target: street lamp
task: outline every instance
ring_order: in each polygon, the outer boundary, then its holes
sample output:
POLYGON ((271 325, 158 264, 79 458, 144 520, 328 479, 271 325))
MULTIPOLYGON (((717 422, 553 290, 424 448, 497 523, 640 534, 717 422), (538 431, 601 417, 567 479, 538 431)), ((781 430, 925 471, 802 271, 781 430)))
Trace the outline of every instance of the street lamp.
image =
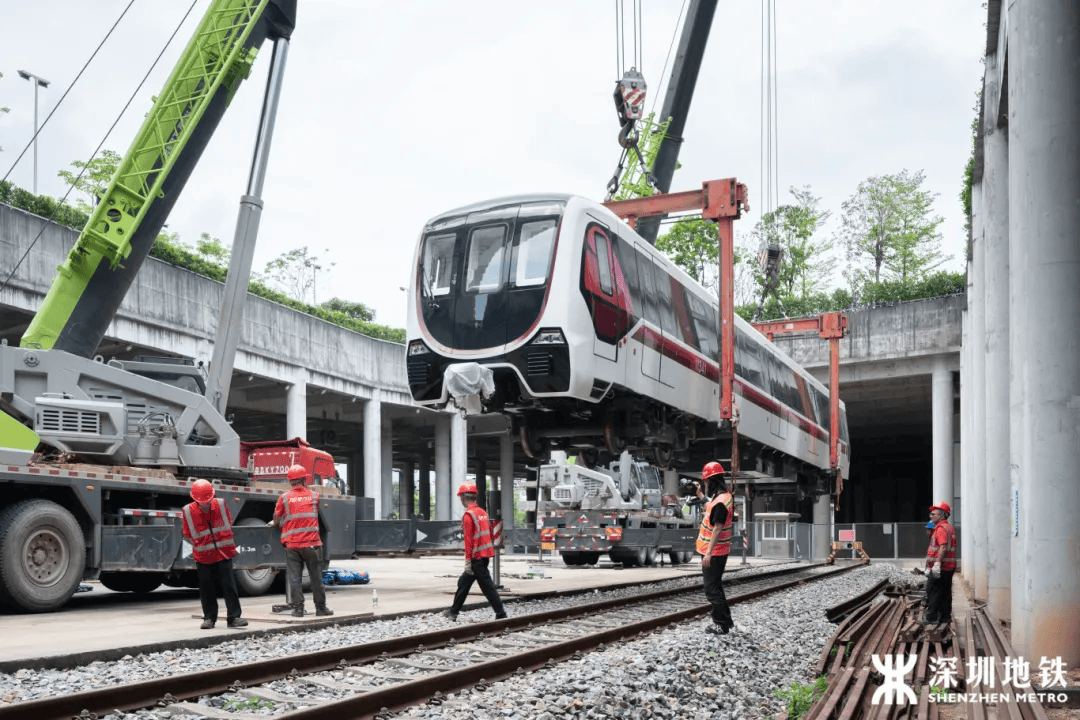
POLYGON ((38 191, 37 180, 38 161, 37 150, 38 116, 38 88, 41 87, 47 88, 51 82, 23 70, 18 70, 19 77, 34 83, 34 92, 35 96, 34 107, 34 162, 33 191, 36 196, 38 191))

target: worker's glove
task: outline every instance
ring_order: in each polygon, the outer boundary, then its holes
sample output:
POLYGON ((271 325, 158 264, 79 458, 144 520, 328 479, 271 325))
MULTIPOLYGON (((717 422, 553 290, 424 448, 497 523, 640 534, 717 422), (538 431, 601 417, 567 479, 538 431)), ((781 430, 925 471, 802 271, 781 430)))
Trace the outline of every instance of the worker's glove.
POLYGON ((465 561, 464 572, 470 575, 474 574, 474 571, 471 560, 466 559, 465 561))
POLYGON ((941 577, 941 572, 939 567, 936 566, 930 570, 930 577, 936 580, 941 577))

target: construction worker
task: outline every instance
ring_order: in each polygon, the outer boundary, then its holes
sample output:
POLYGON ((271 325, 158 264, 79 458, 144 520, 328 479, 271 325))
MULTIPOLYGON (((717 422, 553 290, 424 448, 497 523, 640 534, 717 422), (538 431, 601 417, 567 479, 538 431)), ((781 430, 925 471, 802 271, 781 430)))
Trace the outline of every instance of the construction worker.
POLYGON ((935 525, 928 548, 926 560, 926 569, 929 579, 927 586, 927 611, 922 623, 926 624, 949 623, 952 617, 952 581, 956 566, 956 534, 948 519, 951 514, 951 506, 946 502, 940 502, 930 508, 930 519, 935 525))
POLYGON ((206 480, 200 479, 194 482, 189 493, 193 501, 184 507, 182 513, 182 534, 192 545, 192 552, 197 568, 203 617, 201 629, 213 629, 218 617, 217 592, 219 588, 224 596, 227 612, 227 627, 232 628, 246 627, 249 623, 241 617, 241 608, 233 574, 231 559, 237 555, 232 529, 232 516, 225 502, 215 498, 214 487, 206 480))
POLYGON ((329 616, 334 614, 327 606, 322 576, 320 549, 322 543, 319 534, 318 505, 318 495, 307 486, 308 474, 303 466, 294 463, 287 471, 287 478, 292 488, 280 496, 277 502, 271 526, 281 525, 281 542, 286 549, 287 582, 288 586, 287 601, 292 606, 292 616, 304 617, 305 611, 302 583, 303 568, 307 567, 317 616, 329 616))
MULTIPOLYGON (((705 631, 715 634, 727 634, 734 625, 722 584, 722 578, 730 550, 733 527, 734 502, 723 481, 724 470, 719 462, 708 462, 702 470, 702 484, 710 490, 707 494, 710 498, 705 504, 696 545, 697 552, 702 555, 702 567, 705 594, 712 607, 712 624, 705 631)), ((700 501, 706 497, 703 486, 697 489, 697 496, 700 501)))
POLYGON ((460 486, 457 493, 465 510, 462 520, 465 549, 464 573, 459 577, 457 590, 451 607, 441 613, 445 616, 455 621, 463 606, 474 581, 478 582, 481 589, 495 613, 495 619, 507 618, 507 615, 488 569, 489 561, 495 554, 488 513, 476 503, 478 491, 475 484, 466 482, 460 486))

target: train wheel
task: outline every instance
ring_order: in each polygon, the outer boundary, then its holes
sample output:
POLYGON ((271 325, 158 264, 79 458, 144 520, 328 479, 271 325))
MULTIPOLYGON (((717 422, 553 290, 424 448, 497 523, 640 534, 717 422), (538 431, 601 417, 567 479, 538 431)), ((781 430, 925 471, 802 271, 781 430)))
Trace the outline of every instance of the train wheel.
POLYGON ((608 451, 615 456, 619 456, 626 448, 626 441, 618 435, 615 426, 614 421, 609 419, 605 422, 603 430, 605 445, 608 451))
POLYGON ((58 609, 75 593, 82 578, 85 562, 85 542, 81 526, 69 511, 55 502, 39 499, 20 501, 0 512, 0 601, 17 609, 29 612, 46 612, 58 609))
POLYGON ((522 449, 526 456, 530 458, 544 460, 549 451, 549 444, 546 438, 532 438, 534 430, 527 425, 522 424, 520 432, 520 440, 522 449))
POLYGON ((578 460, 580 464, 589 469, 593 469, 598 465, 600 452, 597 449, 593 448, 580 451, 578 454, 578 460))
MULTIPOLYGON (((275 579, 277 571, 269 567, 251 569, 234 569, 234 575, 235 581, 239 594, 252 597, 264 595, 269 591, 275 579)), ((267 524, 261 519, 250 517, 236 521, 236 526, 263 526, 267 524)))
POLYGON ((129 592, 141 594, 151 592, 162 585, 165 578, 164 573, 142 572, 102 572, 99 577, 101 584, 108 589, 117 592, 129 592))
POLYGON ((661 468, 666 468, 670 467, 673 457, 673 448, 669 445, 664 444, 654 446, 653 451, 653 456, 654 464, 661 468))

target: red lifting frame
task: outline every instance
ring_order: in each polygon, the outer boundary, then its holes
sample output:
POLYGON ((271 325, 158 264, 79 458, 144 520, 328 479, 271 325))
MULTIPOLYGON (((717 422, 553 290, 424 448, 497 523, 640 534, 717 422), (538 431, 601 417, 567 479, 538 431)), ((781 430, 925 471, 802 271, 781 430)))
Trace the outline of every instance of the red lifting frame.
POLYGON ((749 210, 747 188, 733 178, 704 182, 700 190, 655 195, 646 197, 603 203, 606 207, 634 228, 638 218, 694 210, 700 211, 703 218, 717 221, 719 235, 721 368, 720 419, 732 420, 734 361, 734 242, 733 221, 740 217, 743 209, 749 210))
POLYGON ((837 504, 842 490, 842 476, 839 467, 840 423, 839 400, 839 340, 844 337, 848 323, 847 317, 842 313, 822 313, 818 318, 752 323, 754 327, 771 341, 775 334, 799 332, 817 331, 821 338, 829 340, 830 352, 830 466, 836 470, 837 504))

